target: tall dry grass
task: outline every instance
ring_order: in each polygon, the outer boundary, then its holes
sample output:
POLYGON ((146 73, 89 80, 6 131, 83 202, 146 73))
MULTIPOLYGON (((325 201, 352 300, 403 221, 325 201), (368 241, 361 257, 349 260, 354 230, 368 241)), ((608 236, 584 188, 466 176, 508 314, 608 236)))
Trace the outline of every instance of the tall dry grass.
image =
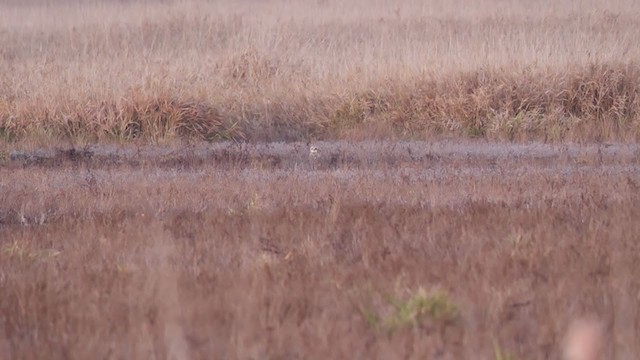
POLYGON ((638 85, 640 81, 640 5, 634 1, 473 1, 354 1, 346 3, 328 0, 292 2, 275 0, 266 2, 144 1, 133 2, 67 1, 53 2, 33 0, 25 2, 3 2, 0 9, 0 132, 5 139, 104 141, 136 138, 155 142, 184 137, 207 139, 295 140, 315 138, 427 138, 435 136, 460 136, 520 140, 637 140, 640 133, 638 85))

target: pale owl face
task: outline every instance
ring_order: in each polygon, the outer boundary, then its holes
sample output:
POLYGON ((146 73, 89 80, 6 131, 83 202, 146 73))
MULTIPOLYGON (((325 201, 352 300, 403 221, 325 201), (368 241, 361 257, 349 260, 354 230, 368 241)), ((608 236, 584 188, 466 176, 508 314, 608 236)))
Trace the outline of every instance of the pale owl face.
POLYGON ((320 150, 315 146, 311 146, 309 150, 310 156, 314 157, 319 155, 320 150))

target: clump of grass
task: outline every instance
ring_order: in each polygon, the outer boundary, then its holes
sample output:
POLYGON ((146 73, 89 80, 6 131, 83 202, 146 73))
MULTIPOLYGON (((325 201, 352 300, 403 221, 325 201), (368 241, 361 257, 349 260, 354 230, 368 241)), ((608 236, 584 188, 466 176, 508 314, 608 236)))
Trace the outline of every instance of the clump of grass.
POLYGON ((389 330, 394 330, 409 325, 416 325, 425 318, 428 318, 437 321, 441 321, 445 323, 453 321, 458 317, 458 308, 449 298, 445 293, 437 292, 429 295, 423 288, 420 288, 406 300, 394 299, 390 299, 394 309, 391 315, 386 318, 384 322, 389 330))
POLYGON ((494 348, 495 360, 516 360, 516 357, 512 354, 503 350, 501 346, 496 342, 494 342, 494 348))
POLYGON ((36 253, 27 248, 24 244, 17 241, 12 242, 4 245, 2 249, 2 254, 3 254, 9 257, 22 259, 27 258, 34 258, 36 255, 36 253))
POLYGON ((447 324, 455 321, 459 315, 459 310, 456 304, 449 298, 447 294, 440 292, 428 293, 422 288, 420 288, 404 299, 389 297, 387 300, 392 309, 390 313, 377 312, 370 309, 361 309, 361 314, 367 323, 374 328, 382 328, 391 332, 409 326, 417 326, 427 319, 438 322, 442 324, 447 324))
POLYGON ((403 108, 388 109, 396 114, 393 120, 403 128, 419 129, 426 138, 435 134, 450 134, 463 137, 514 140, 532 139, 554 141, 572 139, 597 141, 618 139, 635 140, 640 134, 640 99, 636 79, 640 79, 640 65, 594 63, 586 66, 574 66, 558 71, 538 70, 514 71, 506 68, 496 69, 476 70, 448 77, 436 77, 419 81, 399 92, 393 93, 387 102, 403 108))
POLYGON ((12 241, 12 242, 5 244, 2 248, 1 254, 7 256, 8 258, 15 259, 22 261, 27 261, 42 260, 56 257, 60 255, 61 251, 54 249, 46 249, 36 250, 32 249, 26 244, 22 242, 16 241, 12 241))
POLYGON ((24 138, 36 134, 41 134, 51 139, 80 139, 96 141, 111 139, 124 140, 132 140, 136 139, 152 143, 176 139, 189 139, 207 141, 244 139, 244 134, 236 122, 226 121, 217 109, 206 102, 186 100, 182 100, 174 96, 161 93, 153 95, 133 91, 126 98, 113 102, 101 101, 97 103, 80 104, 61 109, 57 108, 52 109, 33 106, 22 113, 0 114, 0 135, 6 139, 24 138))

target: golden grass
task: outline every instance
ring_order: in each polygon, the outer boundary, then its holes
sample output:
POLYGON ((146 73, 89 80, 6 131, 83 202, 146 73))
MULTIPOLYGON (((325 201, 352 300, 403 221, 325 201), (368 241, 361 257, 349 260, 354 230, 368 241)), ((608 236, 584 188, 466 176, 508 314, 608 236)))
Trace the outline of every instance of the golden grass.
POLYGON ((0 5, 0 133, 7 139, 52 139, 85 142, 134 139, 160 143, 182 137, 201 139, 296 140, 328 138, 429 138, 441 136, 484 137, 493 139, 562 141, 637 140, 640 135, 639 103, 640 65, 640 5, 635 1, 585 1, 578 6, 572 1, 507 2, 495 1, 408 1, 401 4, 388 0, 340 2, 327 0, 294 2, 280 1, 227 3, 196 1, 170 2, 49 2, 36 0, 0 5))

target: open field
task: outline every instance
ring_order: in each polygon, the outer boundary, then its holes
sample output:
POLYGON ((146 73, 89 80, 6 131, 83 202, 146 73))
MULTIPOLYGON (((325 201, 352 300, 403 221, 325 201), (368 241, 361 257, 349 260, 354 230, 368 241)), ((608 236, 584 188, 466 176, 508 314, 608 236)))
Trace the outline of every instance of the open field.
POLYGON ((640 2, 632 0, 451 0, 263 0, 213 1, 197 0, 5 0, 0 3, 0 359, 556 359, 640 359, 640 72, 640 2), (591 347, 602 357, 570 357, 566 350, 583 351, 591 347), (310 144, 321 150, 310 155, 310 144))
POLYGON ((230 143, 184 147, 95 146, 76 151, 34 150, 8 153, 0 163, 0 358, 118 358, 231 359, 368 358, 499 359, 509 354, 518 359, 560 358, 566 331, 573 320, 586 316, 596 317, 603 328, 605 359, 638 359, 640 272, 639 248, 640 152, 638 145, 514 145, 453 141, 432 143, 410 142, 318 143, 320 157, 310 160, 306 144, 243 145, 230 143))
POLYGON ((137 139, 149 142, 171 142, 177 138, 305 141, 323 139, 429 139, 442 136, 473 137, 507 140, 584 141, 638 141, 640 134, 640 3, 632 0, 588 1, 552 0, 527 1, 359 0, 346 2, 329 0, 305 1, 160 1, 30 0, 2 2, 0 9, 0 137, 14 141, 27 138, 45 143, 57 140, 77 143, 137 139))

